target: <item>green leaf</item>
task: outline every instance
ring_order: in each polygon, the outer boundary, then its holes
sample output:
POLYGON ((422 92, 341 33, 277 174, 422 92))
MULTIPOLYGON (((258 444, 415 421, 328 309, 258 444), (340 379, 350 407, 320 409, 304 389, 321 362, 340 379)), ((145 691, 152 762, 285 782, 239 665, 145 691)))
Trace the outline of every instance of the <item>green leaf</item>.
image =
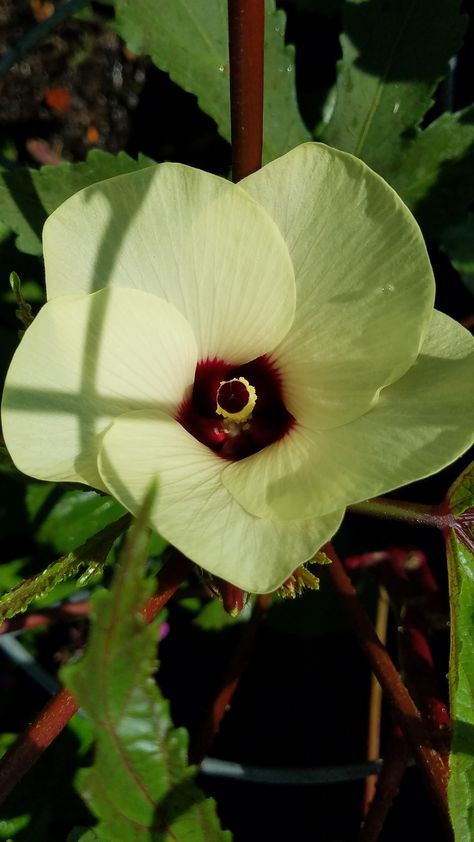
POLYGON ((461 0, 349 0, 344 7, 344 32, 341 38, 343 57, 339 71, 335 109, 324 136, 326 142, 361 158, 389 181, 403 157, 405 132, 418 125, 431 104, 433 92, 448 68, 448 60, 460 48, 467 18, 458 14, 461 0))
POLYGON ((94 150, 89 153, 86 162, 76 163, 66 162, 57 166, 45 166, 39 169, 18 168, 0 173, 0 222, 12 229, 17 235, 16 245, 20 251, 35 255, 42 254, 41 235, 43 225, 48 215, 71 195, 86 186, 116 175, 142 169, 155 163, 141 154, 136 162, 123 151, 115 155, 99 150, 94 150))
MULTIPOLYGON (((214 119, 222 136, 230 141, 230 123, 228 53, 227 0, 177 0, 171 3, 167 0, 116 0, 116 24, 119 32, 133 52, 149 54, 156 65, 165 72, 181 87, 197 96, 200 107, 214 119)), ((285 13, 275 9, 275 0, 266 0, 264 141, 263 156, 267 163, 310 137, 297 108, 293 47, 285 45, 285 13)))
POLYGON ((140 611, 150 591, 142 578, 148 550, 145 511, 128 540, 114 579, 112 590, 99 592, 93 597, 91 632, 87 653, 80 663, 63 669, 63 676, 89 717, 96 730, 96 749, 94 765, 82 775, 81 791, 100 824, 94 829, 100 840, 116 841, 185 842, 223 842, 231 837, 220 829, 213 802, 206 800, 192 782, 193 770, 186 765, 187 736, 183 729, 174 729, 170 719, 168 706, 154 682, 157 633, 156 623, 147 627, 140 611))
POLYGON ((451 487, 448 494, 449 507, 451 512, 456 516, 462 515, 468 511, 474 508, 474 461, 462 473, 451 487))
POLYGON ((78 827, 74 828, 68 836, 66 842, 100 842, 100 838, 92 829, 78 827))
POLYGON ((130 515, 125 515, 99 532, 74 551, 50 565, 43 571, 19 584, 16 588, 0 598, 0 623, 26 610, 31 602, 36 598, 42 597, 49 592, 60 583, 86 569, 86 573, 103 565, 115 541, 127 527, 130 515))
POLYGON ((91 490, 74 489, 66 491, 55 483, 30 483, 27 488, 26 497, 26 505, 31 522, 31 527, 37 541, 51 546, 57 554, 67 553, 82 544, 89 538, 120 517, 125 513, 125 509, 114 499, 91 490))
POLYGON ((474 617, 474 463, 467 469, 450 489, 448 500, 452 512, 458 516, 463 531, 451 529, 447 537, 448 565, 451 614, 451 651, 449 675, 453 735, 450 759, 450 778, 448 786, 448 800, 456 838, 460 842, 472 842, 474 838, 474 617))
POLYGON ((251 614, 251 607, 249 603, 237 617, 232 617, 224 608, 220 598, 214 597, 203 606, 193 621, 193 625, 198 627, 205 631, 218 631, 225 627, 239 623, 248 621, 251 614))
POLYGON ((462 223, 458 225, 446 228, 442 233, 442 245, 447 254, 453 266, 459 273, 463 281, 469 290, 474 294, 474 214, 468 214, 462 223))
POLYGON ((391 183, 416 216, 426 236, 438 237, 444 228, 463 219, 470 204, 474 198, 474 106, 472 105, 462 111, 444 114, 423 131, 418 131, 410 145, 405 149, 403 161, 391 183))
POLYGON ((15 559, 9 562, 3 562, 0 566, 0 593, 4 593, 12 589, 22 582, 23 577, 21 574, 22 569, 25 567, 29 560, 28 558, 21 558, 19 559, 15 559))

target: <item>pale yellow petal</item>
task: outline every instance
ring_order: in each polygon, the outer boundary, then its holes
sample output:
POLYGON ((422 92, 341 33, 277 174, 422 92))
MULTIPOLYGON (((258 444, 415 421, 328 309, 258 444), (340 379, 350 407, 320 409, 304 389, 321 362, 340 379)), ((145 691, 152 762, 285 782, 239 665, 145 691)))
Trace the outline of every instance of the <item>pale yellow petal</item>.
POLYGON ((286 245, 276 225, 264 210, 236 185, 216 176, 178 164, 162 164, 92 185, 72 196, 49 217, 44 228, 44 250, 48 298, 79 291, 90 292, 108 286, 122 286, 140 289, 162 297, 177 307, 191 324, 197 339, 200 359, 219 357, 236 364, 250 360, 272 350, 285 335, 293 320, 295 293, 293 268, 286 245))
POLYGON ((217 455, 198 442, 174 420, 160 413, 135 412, 118 417, 104 436, 99 461, 99 466, 103 482, 114 496, 133 513, 137 513, 152 481, 156 479, 158 489, 151 516, 152 526, 169 541, 204 569, 245 590, 253 592, 268 592, 278 587, 297 566, 312 556, 336 531, 343 514, 341 510, 317 519, 283 522, 267 520, 249 515, 223 486, 220 478, 224 463, 217 455))
POLYGON ((302 145, 243 180, 241 184, 269 213, 277 224, 288 246, 295 270, 297 297, 295 320, 291 330, 273 355, 284 381, 287 407, 297 419, 315 429, 325 429, 344 423, 366 411, 375 401, 379 388, 394 381, 404 373, 415 359, 426 331, 434 298, 434 281, 424 242, 416 221, 396 193, 359 159, 321 144, 302 145))
POLYGON ((382 391, 377 405, 362 416, 340 427, 315 433, 298 426, 279 442, 246 459, 228 465, 223 471, 223 483, 249 512, 259 516, 284 518, 317 516, 336 509, 386 492, 436 472, 461 455, 474 440, 474 340, 466 330, 446 316, 435 311, 419 359, 402 378, 382 391))
POLYGON ((60 297, 46 304, 26 332, 13 358, 6 380, 2 406, 2 424, 6 444, 16 465, 27 474, 46 480, 83 482, 96 487, 103 487, 97 469, 97 449, 100 436, 116 415, 134 409, 155 407, 173 414, 192 386, 196 361, 196 345, 191 328, 176 308, 155 296, 137 290, 109 289, 90 295, 60 297))

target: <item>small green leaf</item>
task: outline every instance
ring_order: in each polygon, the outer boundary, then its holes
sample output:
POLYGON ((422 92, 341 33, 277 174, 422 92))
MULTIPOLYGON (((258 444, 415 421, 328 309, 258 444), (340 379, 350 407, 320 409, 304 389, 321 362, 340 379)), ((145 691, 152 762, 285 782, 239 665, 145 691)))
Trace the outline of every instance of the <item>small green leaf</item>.
POLYGON ((68 836, 66 842, 100 842, 100 837, 96 835, 95 831, 91 829, 78 827, 74 828, 68 836))
POLYGON ((455 113, 445 113, 423 131, 418 131, 410 145, 406 147, 401 165, 391 183, 415 215, 427 237, 439 237, 444 228, 463 219, 469 206, 474 198, 474 104, 463 110, 455 113))
POLYGON ((125 513, 125 509, 114 499, 91 490, 65 490, 53 483, 30 483, 27 488, 25 502, 31 522, 32 531, 39 542, 49 545, 57 554, 67 553, 82 544, 89 538, 120 517, 125 513))
POLYGON ((205 631, 218 631, 225 627, 241 622, 246 622, 249 618, 251 609, 249 603, 237 617, 234 617, 226 611, 220 599, 215 597, 206 603, 193 620, 193 624, 205 631))
POLYGON ((30 818, 28 813, 23 813, 25 814, 9 818, 0 819, 0 840, 4 840, 7 842, 12 842, 12 838, 26 828, 27 828, 30 823, 30 818))
POLYGON ((66 162, 57 166, 45 166, 38 170, 23 168, 0 172, 0 222, 5 224, 17 234, 17 246, 20 251, 35 255, 42 254, 41 235, 43 225, 48 215, 71 195, 86 186, 113 176, 145 168, 154 163, 151 159, 141 155, 136 162, 123 151, 115 155, 99 150, 93 150, 89 154, 85 162, 75 163, 66 162))
POLYGON ((474 461, 465 470, 451 487, 448 496, 450 510, 454 515, 458 516, 463 514, 467 511, 474 508, 474 461))
POLYGON ((448 800, 456 838, 460 842, 473 842, 474 837, 474 616, 474 518, 466 517, 467 512, 474 514, 474 465, 472 463, 450 489, 448 500, 452 512, 461 517, 464 534, 452 528, 447 536, 447 546, 451 617, 451 651, 449 675, 453 735, 450 759, 450 778, 448 786, 448 800))
POLYGON ((458 14, 461 0, 348 0, 344 8, 344 32, 341 38, 343 57, 338 76, 336 105, 324 137, 326 142, 361 158, 389 181, 403 157, 403 136, 410 129, 417 126, 432 103, 432 95, 438 83, 448 70, 448 60, 460 48, 467 18, 458 14))
MULTIPOLYGON (((230 141, 229 72, 227 14, 227 0, 177 0, 171 3, 167 0, 115 0, 117 29, 133 52, 149 54, 156 65, 167 73, 181 87, 197 96, 200 107, 214 119, 222 136, 230 141)), ((264 145, 263 158, 269 162, 310 137, 300 116, 296 102, 294 52, 293 47, 285 45, 285 13, 276 9, 274 0, 266 0, 264 145)))
POLYGON ((193 772, 186 763, 187 737, 184 729, 174 729, 169 716, 168 704, 162 697, 153 679, 156 668, 157 624, 146 626, 141 611, 150 590, 142 578, 147 552, 146 512, 129 537, 114 579, 112 590, 99 592, 93 597, 91 631, 87 653, 80 663, 63 669, 63 676, 96 728, 96 752, 93 766, 81 776, 81 792, 99 822, 95 830, 99 839, 111 842, 172 842, 223 842, 231 836, 220 829, 213 802, 205 799, 192 781, 193 772))
POLYGON ((93 565, 99 565, 105 563, 106 558, 118 536, 122 534, 129 522, 129 515, 125 515, 117 521, 106 527, 87 541, 82 546, 50 565, 42 572, 24 581, 11 591, 0 598, 0 623, 26 610, 31 602, 36 598, 42 597, 63 581, 76 575, 81 571, 93 565))
POLYGON ((0 593, 4 593, 12 589, 22 582, 23 577, 21 574, 22 569, 26 566, 29 560, 28 558, 21 558, 19 559, 15 559, 9 562, 3 562, 0 566, 0 593))
POLYGON ((442 235, 442 246, 447 253, 453 266, 459 273, 463 281, 469 290, 474 294, 474 214, 470 213, 459 225, 451 226, 443 230, 442 235))

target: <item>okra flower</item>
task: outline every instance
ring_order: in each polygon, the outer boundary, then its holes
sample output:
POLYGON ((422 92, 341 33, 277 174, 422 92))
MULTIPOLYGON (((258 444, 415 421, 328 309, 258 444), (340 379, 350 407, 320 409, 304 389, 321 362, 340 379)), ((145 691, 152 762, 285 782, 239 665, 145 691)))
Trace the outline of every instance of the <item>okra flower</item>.
POLYGON ((7 376, 3 402, 3 433, 14 461, 23 472, 42 479, 84 483, 107 492, 136 514, 153 477, 159 483, 151 518, 152 526, 201 567, 248 591, 264 592, 274 589, 336 532, 347 506, 437 471, 462 453, 472 441, 474 344, 466 330, 433 308, 435 282, 418 225, 397 195, 384 181, 354 157, 317 144, 305 144, 237 184, 179 164, 163 164, 107 180, 76 193, 50 216, 43 231, 48 300, 19 344, 7 376))

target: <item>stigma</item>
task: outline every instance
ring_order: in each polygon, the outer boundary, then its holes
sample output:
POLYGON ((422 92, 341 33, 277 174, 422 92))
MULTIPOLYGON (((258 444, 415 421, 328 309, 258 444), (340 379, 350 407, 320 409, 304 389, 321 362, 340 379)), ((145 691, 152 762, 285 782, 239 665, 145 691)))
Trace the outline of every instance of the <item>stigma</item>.
POLYGON ((251 418, 257 399, 256 390, 245 377, 239 377, 221 381, 218 388, 216 396, 216 413, 237 424, 243 424, 251 418))

